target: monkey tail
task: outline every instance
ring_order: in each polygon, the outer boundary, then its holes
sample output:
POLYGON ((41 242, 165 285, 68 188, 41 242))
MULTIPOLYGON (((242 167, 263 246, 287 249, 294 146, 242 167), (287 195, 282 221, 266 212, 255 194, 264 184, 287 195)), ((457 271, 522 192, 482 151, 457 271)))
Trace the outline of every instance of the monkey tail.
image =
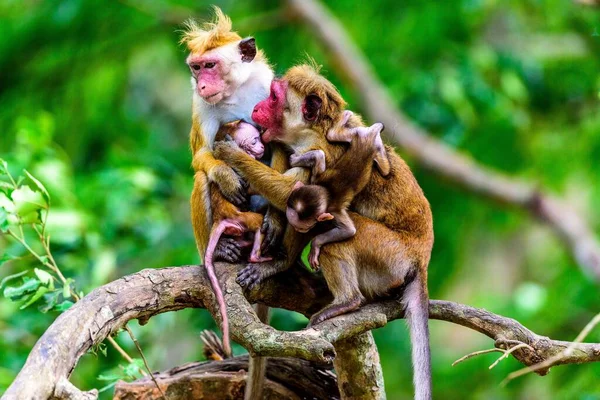
POLYGON ((432 395, 431 370, 431 362, 429 342, 429 329, 428 325, 429 309, 429 302, 425 279, 420 270, 414 280, 407 285, 403 298, 407 321, 409 328, 412 348, 413 378, 416 400, 430 400, 432 395))
POLYGON ((204 262, 211 286, 215 295, 221 316, 222 322, 223 344, 223 348, 226 358, 231 357, 232 353, 229 332, 229 328, 227 311, 224 299, 224 296, 215 273, 215 268, 213 262, 214 251, 219 239, 227 226, 221 221, 213 230, 211 233, 209 243, 205 255, 204 262))

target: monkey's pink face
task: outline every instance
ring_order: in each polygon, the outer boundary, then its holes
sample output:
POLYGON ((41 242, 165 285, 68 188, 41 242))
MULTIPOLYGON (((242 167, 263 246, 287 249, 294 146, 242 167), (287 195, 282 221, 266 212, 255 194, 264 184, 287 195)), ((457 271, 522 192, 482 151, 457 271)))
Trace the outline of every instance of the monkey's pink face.
POLYGON ((290 90, 286 80, 283 79, 279 80, 273 80, 271 84, 270 96, 256 105, 253 111, 252 118, 256 123, 265 129, 263 136, 263 141, 268 142, 275 140, 291 145, 302 139, 303 135, 298 135, 303 129, 311 127, 317 120, 320 115, 322 101, 320 97, 314 94, 309 94, 303 98, 294 90, 290 90))
POLYGON ((283 116, 286 100, 287 82, 282 80, 273 80, 270 89, 270 94, 268 98, 258 103, 254 108, 252 115, 252 120, 265 129, 262 139, 267 143, 277 138, 280 134, 283 123, 283 116))
POLYGON ((196 84, 195 89, 199 96, 203 98, 208 104, 215 104, 221 101, 225 93, 226 85, 224 77, 229 71, 229 67, 219 58, 214 55, 202 56, 192 56, 190 55, 187 60, 191 72, 196 84))
POLYGON ((260 134, 258 130, 252 125, 248 123, 244 122, 240 122, 239 126, 235 134, 235 140, 239 147, 243 149, 246 153, 250 155, 256 159, 259 159, 263 157, 265 149, 264 145, 260 139, 260 134))
POLYGON ((222 46, 201 54, 190 54, 186 61, 192 74, 195 84, 195 91, 203 100, 210 104, 216 104, 228 97, 248 78, 250 71, 248 66, 256 56, 257 52, 254 38, 250 37, 237 42, 222 46))

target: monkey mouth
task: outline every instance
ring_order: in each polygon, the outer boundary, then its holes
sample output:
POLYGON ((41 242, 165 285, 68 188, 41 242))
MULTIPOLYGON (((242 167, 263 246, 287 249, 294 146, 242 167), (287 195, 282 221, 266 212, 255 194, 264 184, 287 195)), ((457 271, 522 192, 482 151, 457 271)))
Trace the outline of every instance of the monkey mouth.
POLYGON ((264 129, 264 130, 262 133, 262 134, 261 138, 264 143, 267 143, 273 140, 274 136, 272 131, 269 129, 264 129))

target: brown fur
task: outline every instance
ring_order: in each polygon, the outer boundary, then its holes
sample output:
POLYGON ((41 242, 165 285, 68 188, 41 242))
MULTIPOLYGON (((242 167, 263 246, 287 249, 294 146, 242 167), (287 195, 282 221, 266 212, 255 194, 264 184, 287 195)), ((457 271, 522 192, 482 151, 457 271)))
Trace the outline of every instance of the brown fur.
MULTIPOLYGON (((375 168, 365 189, 355 197, 350 209, 361 215, 352 215, 352 220, 358 229, 355 236, 349 240, 330 244, 323 248, 320 259, 321 268, 328 285, 334 296, 334 302, 312 317, 311 324, 355 309, 364 302, 389 294, 399 287, 404 287, 403 296, 411 330, 416 398, 429 399, 431 382, 427 320, 427 269, 433 243, 433 226, 430 206, 409 168, 391 147, 386 147, 390 168, 389 176, 384 177, 375 168)), ((325 138, 327 132, 340 118, 345 104, 334 86, 309 66, 299 66, 289 70, 283 78, 288 82, 287 106, 289 110, 284 123, 292 120, 294 125, 283 125, 283 136, 290 134, 287 140, 280 138, 300 154, 310 150, 324 150, 327 165, 333 165, 345 151, 345 146, 329 143, 325 138), (307 95, 317 93, 323 101, 320 115, 312 124, 297 117, 303 100, 307 95)), ((216 148, 216 157, 224 159, 241 173, 254 189, 282 211, 295 183, 301 177, 291 170, 283 176, 242 153, 226 146, 216 148)), ((288 253, 288 261, 272 265, 250 266, 241 272, 239 278, 242 283, 251 286, 292 265, 309 238, 295 233, 288 227, 284 244, 288 253)), ((351 118, 350 127, 362 124, 359 118, 351 118)), ((304 184, 309 180, 304 176, 304 184)))

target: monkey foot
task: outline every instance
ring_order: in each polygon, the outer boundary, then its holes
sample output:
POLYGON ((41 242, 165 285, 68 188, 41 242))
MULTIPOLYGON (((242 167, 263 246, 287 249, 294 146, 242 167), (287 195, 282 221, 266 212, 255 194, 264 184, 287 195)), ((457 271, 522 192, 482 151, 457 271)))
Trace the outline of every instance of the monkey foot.
POLYGON ((253 263, 258 263, 271 261, 274 259, 271 257, 267 257, 255 256, 251 255, 249 258, 249 261, 253 263))
POLYGON ((308 325, 307 324, 307 329, 322 322, 326 320, 355 310, 359 308, 361 303, 361 299, 357 298, 358 299, 351 300, 338 304, 332 304, 324 308, 312 316, 308 325))
POLYGON ((249 264, 243 269, 238 273, 236 281, 239 285, 247 289, 251 289, 258 284, 263 281, 266 277, 262 276, 260 264, 249 264))

